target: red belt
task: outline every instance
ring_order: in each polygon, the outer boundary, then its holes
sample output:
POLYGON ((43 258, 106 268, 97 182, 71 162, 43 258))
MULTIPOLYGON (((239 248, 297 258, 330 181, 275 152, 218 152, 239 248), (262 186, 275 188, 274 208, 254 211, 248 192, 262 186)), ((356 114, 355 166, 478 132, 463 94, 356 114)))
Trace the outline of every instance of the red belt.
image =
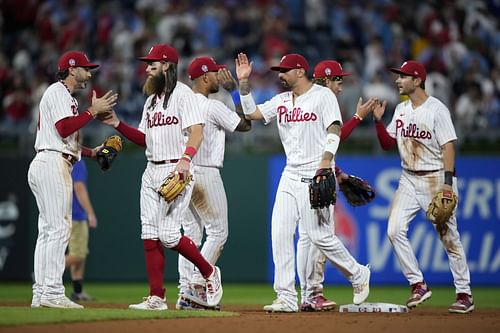
POLYGON ((408 173, 419 176, 423 176, 440 171, 441 170, 431 170, 417 171, 405 169, 408 173))
MULTIPOLYGON (((70 154, 65 153, 61 153, 62 157, 68 161, 73 165, 79 160, 74 156, 70 154)), ((42 150, 38 150, 38 152, 49 151, 53 151, 57 152, 59 151, 47 149, 40 149, 42 150)))
POLYGON ((156 165, 167 164, 172 163, 176 163, 180 160, 178 159, 173 159, 169 160, 155 161, 149 161, 152 163, 156 165))

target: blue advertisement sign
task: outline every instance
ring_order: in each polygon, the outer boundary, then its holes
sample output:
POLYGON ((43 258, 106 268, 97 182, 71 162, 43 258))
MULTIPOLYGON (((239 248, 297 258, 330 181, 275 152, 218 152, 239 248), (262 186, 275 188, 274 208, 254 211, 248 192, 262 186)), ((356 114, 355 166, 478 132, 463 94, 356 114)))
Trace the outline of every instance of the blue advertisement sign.
MULTIPOLYGON (((335 231, 356 259, 363 264, 370 263, 372 272, 372 284, 408 284, 401 271, 386 233, 388 216, 392 199, 397 188, 401 172, 399 156, 392 157, 338 157, 337 163, 345 172, 359 176, 368 181, 376 189, 377 198, 368 205, 360 207, 351 207, 340 192, 335 210, 335 231)), ((459 203, 457 209, 458 228, 466 254, 471 275, 472 285, 500 285, 500 157, 463 157, 456 160, 459 194, 459 203)), ((447 255, 432 225, 425 217, 425 212, 421 211, 411 223, 408 235, 426 280, 433 285, 451 285, 453 280, 449 267, 447 255)), ((285 164, 285 157, 280 155, 270 159, 269 164, 269 221, 280 176, 285 164)), ((347 280, 328 262, 325 274, 325 284, 348 284, 347 280)), ((274 269, 269 240, 269 281, 273 280, 274 269)))

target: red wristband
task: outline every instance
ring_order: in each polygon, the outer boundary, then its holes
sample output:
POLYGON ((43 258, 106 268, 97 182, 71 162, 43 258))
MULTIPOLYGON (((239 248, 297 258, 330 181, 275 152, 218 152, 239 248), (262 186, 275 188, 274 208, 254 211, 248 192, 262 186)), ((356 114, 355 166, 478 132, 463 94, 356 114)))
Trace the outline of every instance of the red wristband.
POLYGON ((187 146, 185 150, 184 155, 188 155, 191 159, 196 155, 197 151, 197 149, 195 147, 191 146, 187 146))

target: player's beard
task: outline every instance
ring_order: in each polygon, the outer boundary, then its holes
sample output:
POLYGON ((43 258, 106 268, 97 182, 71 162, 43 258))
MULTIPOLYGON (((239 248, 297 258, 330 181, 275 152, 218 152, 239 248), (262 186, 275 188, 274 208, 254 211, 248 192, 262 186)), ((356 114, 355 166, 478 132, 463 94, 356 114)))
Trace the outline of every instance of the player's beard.
POLYGON ((156 95, 160 95, 164 92, 166 81, 165 75, 161 72, 160 73, 147 77, 143 87, 143 93, 147 96, 154 94, 156 95))
POLYGON ((291 90, 292 88, 290 84, 285 80, 284 79, 280 79, 281 85, 287 90, 291 90))
POLYGON ((89 80, 84 78, 80 76, 76 76, 76 88, 80 89, 84 89, 87 88, 88 82, 89 80))
POLYGON ((210 88, 210 94, 214 94, 218 92, 219 90, 219 85, 218 81, 214 81, 216 82, 212 82, 210 88))

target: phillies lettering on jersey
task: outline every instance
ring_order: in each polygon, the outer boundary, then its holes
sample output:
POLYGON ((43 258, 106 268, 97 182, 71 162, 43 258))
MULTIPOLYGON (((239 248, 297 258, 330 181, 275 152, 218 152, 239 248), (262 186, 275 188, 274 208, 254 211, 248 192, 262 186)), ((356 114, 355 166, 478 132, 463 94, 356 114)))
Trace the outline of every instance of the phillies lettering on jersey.
POLYGON ((429 139, 433 138, 431 132, 424 130, 420 130, 417 126, 416 124, 411 124, 413 123, 408 124, 405 129, 405 122, 400 119, 399 118, 396 122, 396 131, 400 130, 400 135, 404 137, 414 138, 421 139, 429 139))
POLYGON ((147 115, 148 128, 152 128, 153 127, 170 125, 174 124, 174 125, 179 123, 179 119, 175 116, 168 116, 164 115, 160 112, 155 112, 151 118, 151 116, 149 112, 147 115))
POLYGON ((279 116, 278 121, 279 123, 286 122, 293 122, 314 121, 318 119, 317 115, 313 112, 309 113, 307 112, 303 112, 301 108, 300 107, 296 107, 290 112, 289 113, 287 107, 282 105, 278 107, 278 112, 279 116))

